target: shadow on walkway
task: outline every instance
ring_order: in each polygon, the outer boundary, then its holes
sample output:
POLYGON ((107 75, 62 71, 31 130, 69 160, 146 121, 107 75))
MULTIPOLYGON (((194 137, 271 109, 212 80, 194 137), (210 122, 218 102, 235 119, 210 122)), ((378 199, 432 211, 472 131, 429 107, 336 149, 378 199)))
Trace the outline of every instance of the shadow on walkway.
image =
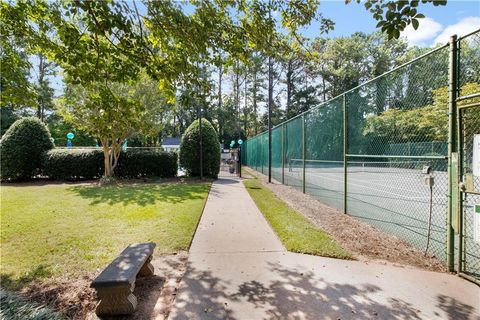
MULTIPOLYGON (((248 309, 261 309, 267 315, 267 319, 318 319, 321 314, 323 319, 425 319, 421 312, 406 301, 386 296, 380 287, 370 283, 366 283, 359 285, 332 283, 323 278, 317 278, 313 272, 300 272, 286 268, 278 263, 269 263, 269 271, 273 273, 275 279, 282 279, 266 283, 254 280, 241 283, 234 292, 229 292, 232 284, 214 276, 211 271, 197 270, 190 265, 187 270, 188 276, 185 286, 187 295, 177 297, 176 305, 181 306, 181 314, 176 315, 175 319, 197 319, 201 309, 206 319, 244 319, 244 315, 239 315, 231 309, 229 303, 238 303, 249 304, 248 309)), ((441 318, 452 319, 480 319, 475 316, 473 308, 453 298, 440 295, 436 297, 438 310, 435 314, 441 318)))

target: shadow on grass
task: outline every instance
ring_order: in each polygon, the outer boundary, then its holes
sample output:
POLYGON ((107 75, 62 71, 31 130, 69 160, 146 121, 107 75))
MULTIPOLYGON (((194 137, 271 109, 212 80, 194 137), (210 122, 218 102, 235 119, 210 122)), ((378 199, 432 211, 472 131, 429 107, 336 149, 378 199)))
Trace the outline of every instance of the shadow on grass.
POLYGON ((5 273, 0 274, 0 281, 2 287, 8 290, 18 291, 27 286, 34 281, 47 278, 51 276, 51 271, 48 266, 44 265, 39 265, 26 274, 18 278, 14 278, 12 274, 3 274, 5 273))
POLYGON ((90 186, 86 185, 70 187, 66 189, 86 199, 91 199, 91 205, 103 203, 114 204, 120 203, 124 205, 135 204, 145 206, 155 204, 157 201, 171 203, 181 203, 187 200, 203 199, 210 188, 208 183, 170 183, 166 184, 141 184, 110 186, 90 186))

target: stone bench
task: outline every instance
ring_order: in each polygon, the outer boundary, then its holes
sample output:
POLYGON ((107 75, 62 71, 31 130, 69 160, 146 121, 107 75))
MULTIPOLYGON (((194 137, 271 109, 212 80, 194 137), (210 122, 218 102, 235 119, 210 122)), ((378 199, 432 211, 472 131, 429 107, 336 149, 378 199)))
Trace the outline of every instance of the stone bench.
POLYGON ((133 293, 137 276, 148 276, 153 275, 154 269, 151 263, 153 251, 156 245, 155 243, 142 243, 140 244, 133 244, 124 249, 118 257, 104 269, 92 283, 90 287, 94 288, 100 301, 97 305, 96 312, 98 316, 109 315, 120 315, 131 314, 135 311, 137 304, 137 300, 133 293))

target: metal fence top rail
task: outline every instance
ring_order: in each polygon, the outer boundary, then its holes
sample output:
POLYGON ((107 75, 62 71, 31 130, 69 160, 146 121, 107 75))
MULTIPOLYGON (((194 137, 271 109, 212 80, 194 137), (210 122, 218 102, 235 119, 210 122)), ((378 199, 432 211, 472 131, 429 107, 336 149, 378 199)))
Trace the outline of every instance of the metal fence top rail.
POLYGON ((480 31, 480 29, 477 29, 467 34, 457 38, 459 39, 457 40, 461 40, 466 38, 476 33, 479 33, 480 31))
MULTIPOLYGON (((386 72, 365 82, 334 97, 328 100, 322 102, 318 105, 291 118, 284 121, 276 126, 272 127, 272 130, 294 120, 299 117, 302 117, 306 114, 317 109, 321 108, 335 100, 340 98, 358 89, 379 79, 385 76, 397 71, 410 65, 421 59, 445 48, 449 46, 449 43, 446 43, 435 48, 430 51, 419 56, 386 72)), ((478 29, 468 34, 458 38, 457 41, 464 39, 472 35, 480 32, 480 29, 478 29)), ((250 140, 254 139, 268 132, 268 130, 266 130, 254 136, 249 139, 250 140)))
MULTIPOLYGON (((97 146, 99 147, 93 146, 75 146, 71 147, 59 146, 55 146, 54 149, 72 149, 76 150, 83 149, 97 149, 102 150, 102 146, 97 146)), ((132 149, 161 149, 164 147, 126 147, 127 150, 132 149)))

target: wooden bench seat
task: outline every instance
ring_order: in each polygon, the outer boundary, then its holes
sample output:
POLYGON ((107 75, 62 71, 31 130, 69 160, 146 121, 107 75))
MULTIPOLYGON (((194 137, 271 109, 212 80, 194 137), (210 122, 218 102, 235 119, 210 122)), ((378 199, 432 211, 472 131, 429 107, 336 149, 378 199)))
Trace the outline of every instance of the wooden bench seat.
POLYGON ((103 270, 91 284, 91 287, 96 290, 99 301, 96 310, 97 315, 111 315, 130 314, 134 312, 137 305, 137 300, 133 293, 137 276, 148 276, 153 275, 154 269, 150 262, 156 243, 149 243, 131 244, 122 251, 118 257, 103 270))

